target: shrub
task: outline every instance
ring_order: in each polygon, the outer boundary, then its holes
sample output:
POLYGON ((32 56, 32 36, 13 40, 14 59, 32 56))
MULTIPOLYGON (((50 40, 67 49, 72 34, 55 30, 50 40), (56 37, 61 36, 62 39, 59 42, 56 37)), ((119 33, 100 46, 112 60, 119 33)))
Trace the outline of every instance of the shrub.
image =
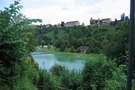
POLYGON ((123 68, 117 67, 115 63, 111 61, 101 60, 103 59, 99 60, 95 61, 96 60, 86 62, 84 68, 82 72, 83 86, 82 85, 83 89, 84 90, 124 90, 125 88, 125 80, 126 78, 124 73, 123 68))
POLYGON ((48 43, 48 49, 52 48, 51 47, 50 43, 49 45, 48 43))
POLYGON ((33 84, 31 81, 32 80, 28 80, 30 79, 26 76, 22 77, 19 77, 21 78, 17 80, 15 84, 14 82, 13 89, 14 90, 38 90, 33 84))
POLYGON ((73 52, 71 53, 75 52, 75 49, 73 45, 70 50, 70 52, 73 52))
POLYGON ((80 71, 71 70, 71 71, 67 69, 63 70, 61 74, 60 79, 61 86, 67 89, 75 90, 79 90, 81 87, 81 75, 80 71))
POLYGON ((56 64, 50 69, 50 73, 51 71, 52 75, 55 75, 60 76, 62 71, 66 68, 65 67, 58 64, 56 64))
POLYGON ((122 71, 120 68, 116 68, 113 72, 112 70, 112 75, 113 73, 112 77, 105 80, 105 85, 104 90, 125 90, 126 89, 125 84, 126 86, 126 76, 122 71))
POLYGON ((66 47, 64 51, 65 52, 70 52, 70 48, 68 48, 66 47))
POLYGON ((50 74, 51 73, 49 73, 45 70, 39 70, 39 77, 38 84, 37 85, 39 90, 55 90, 55 88, 53 84, 53 82, 51 82, 50 77, 51 77, 50 74))

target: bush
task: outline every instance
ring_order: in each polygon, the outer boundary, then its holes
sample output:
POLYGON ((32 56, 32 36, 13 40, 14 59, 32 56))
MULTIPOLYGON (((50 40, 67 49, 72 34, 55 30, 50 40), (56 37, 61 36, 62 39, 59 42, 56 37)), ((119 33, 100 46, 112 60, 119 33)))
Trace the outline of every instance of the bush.
POLYGON ((37 86, 39 90, 55 90, 55 88, 53 84, 53 82, 51 82, 50 77, 51 79, 50 73, 49 73, 45 70, 39 70, 39 78, 37 86))
POLYGON ((30 81, 32 80, 28 80, 30 79, 26 76, 22 77, 19 77, 21 78, 17 80, 15 84, 14 82, 13 89, 14 90, 39 90, 35 87, 37 86, 34 86, 32 82, 30 81))
POLYGON ((8 87, 12 90, 16 90, 17 89, 13 89, 14 83, 19 80, 21 76, 25 65, 24 66, 23 62, 30 51, 34 49, 34 43, 32 44, 30 43, 32 42, 35 41, 32 35, 31 37, 31 34, 33 34, 33 30, 32 32, 33 26, 31 26, 32 22, 42 21, 38 19, 27 19, 20 16, 21 17, 16 17, 20 15, 19 12, 22 7, 19 3, 20 0, 15 0, 13 5, 12 3, 8 8, 6 6, 3 11, 2 9, 0 12, 0 32, 0 57, 1 55, 0 62, 0 86, 5 86, 2 88, 8 87), (31 40, 31 42, 30 42, 29 40, 31 40), (16 18, 18 19, 15 19, 16 18))
POLYGON ((68 48, 66 47, 64 51, 65 52, 70 52, 70 48, 68 48))
POLYGON ((52 48, 51 47, 50 43, 49 45, 48 43, 48 49, 52 48))
POLYGON ((67 89, 76 90, 80 90, 81 86, 81 75, 80 71, 71 70, 73 71, 71 71, 67 69, 66 69, 64 70, 63 70, 61 74, 60 79, 61 86, 67 89))
POLYGON ((102 71, 103 67, 103 61, 90 61, 86 63, 83 70, 82 74, 83 84, 83 89, 86 90, 100 90, 98 89, 102 90, 102 89, 104 85, 105 79, 104 75, 102 71))
POLYGON ((125 90, 126 89, 125 84, 126 86, 126 76, 122 71, 121 69, 117 68, 113 71, 112 70, 112 75, 113 73, 112 77, 105 80, 105 85, 104 90, 125 90))
POLYGON ((86 62, 84 68, 82 72, 83 86, 83 90, 124 90, 125 80, 126 79, 123 69, 120 68, 116 66, 117 65, 113 62, 104 60, 100 59, 102 60, 98 60, 94 61, 96 60, 86 62))
POLYGON ((52 75, 55 75, 60 76, 62 72, 65 68, 66 67, 56 64, 50 69, 50 73, 51 71, 52 75))
POLYGON ((73 52, 71 53, 75 52, 75 49, 73 45, 70 50, 70 52, 73 52))

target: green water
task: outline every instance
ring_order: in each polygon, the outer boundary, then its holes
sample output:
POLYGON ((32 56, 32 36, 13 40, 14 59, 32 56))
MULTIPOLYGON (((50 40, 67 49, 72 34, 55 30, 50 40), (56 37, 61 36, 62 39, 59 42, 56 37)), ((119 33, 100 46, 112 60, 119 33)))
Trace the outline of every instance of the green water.
POLYGON ((65 66, 69 69, 72 70, 73 69, 78 70, 83 68, 84 66, 85 61, 81 59, 75 57, 67 56, 59 55, 49 54, 42 52, 33 52, 32 55, 33 59, 38 63, 40 68, 50 70, 50 69, 53 65, 58 64, 65 66))

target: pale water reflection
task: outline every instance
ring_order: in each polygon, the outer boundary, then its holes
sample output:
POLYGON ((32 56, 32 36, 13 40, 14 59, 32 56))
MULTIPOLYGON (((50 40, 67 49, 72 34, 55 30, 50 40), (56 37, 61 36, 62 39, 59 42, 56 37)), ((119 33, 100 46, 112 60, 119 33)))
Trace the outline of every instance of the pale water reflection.
POLYGON ((34 60, 38 63, 40 68, 50 70, 50 69, 53 65, 58 64, 65 66, 69 69, 72 70, 73 69, 78 70, 83 68, 84 66, 85 61, 83 60, 81 60, 77 58, 68 56, 64 56, 51 54, 46 54, 42 52, 35 52, 31 53, 31 54, 34 60))

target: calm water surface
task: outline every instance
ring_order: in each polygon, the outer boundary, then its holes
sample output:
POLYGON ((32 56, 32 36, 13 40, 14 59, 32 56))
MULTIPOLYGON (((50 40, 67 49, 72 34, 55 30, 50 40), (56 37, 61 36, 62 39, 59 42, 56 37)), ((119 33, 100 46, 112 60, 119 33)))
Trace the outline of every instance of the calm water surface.
POLYGON ((35 52, 31 53, 31 54, 34 60, 38 63, 40 68, 50 70, 50 69, 53 65, 58 64, 65 66, 69 69, 72 70, 73 69, 78 70, 83 68, 84 66, 85 61, 78 58, 73 57, 69 56, 65 56, 59 55, 49 54, 42 52, 35 52))

